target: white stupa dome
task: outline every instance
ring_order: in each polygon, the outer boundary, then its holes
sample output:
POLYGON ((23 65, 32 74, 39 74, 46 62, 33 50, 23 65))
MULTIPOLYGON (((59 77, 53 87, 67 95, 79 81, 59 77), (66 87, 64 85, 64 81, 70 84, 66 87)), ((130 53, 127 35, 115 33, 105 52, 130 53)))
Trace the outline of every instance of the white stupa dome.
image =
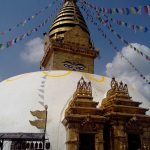
MULTIPOLYGON (((51 146, 53 150, 61 150, 65 149, 66 133, 65 128, 61 122, 62 118, 63 118, 63 114, 68 103, 76 89, 77 83, 80 79, 83 76, 86 81, 91 81, 92 85, 93 100, 101 103, 102 99, 103 99, 106 92, 110 89, 110 85, 111 79, 106 77, 92 74, 78 72, 68 71, 39 71, 41 72, 36 72, 19 75, 8 79, 0 83, 0 132, 41 132, 37 129, 35 127, 30 125, 29 120, 34 120, 33 116, 31 115, 30 111, 43 110, 43 106, 40 104, 48 105, 48 115, 47 132, 47 136, 51 142, 51 146)), ((150 103, 137 91, 133 87, 129 85, 129 92, 132 99, 136 101, 140 101, 143 103, 141 106, 146 108, 150 108, 150 103)), ((147 113, 150 114, 150 112, 147 113)))

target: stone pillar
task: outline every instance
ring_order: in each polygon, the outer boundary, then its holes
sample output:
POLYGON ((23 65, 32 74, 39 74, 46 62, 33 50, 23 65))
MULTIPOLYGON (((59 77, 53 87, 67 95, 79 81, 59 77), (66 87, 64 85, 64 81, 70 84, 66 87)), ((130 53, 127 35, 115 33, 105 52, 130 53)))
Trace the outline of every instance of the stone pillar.
POLYGON ((67 131, 67 135, 66 139, 67 137, 66 146, 66 150, 78 150, 79 140, 77 139, 79 139, 78 135, 79 137, 77 130, 77 129, 72 128, 68 128, 67 131))
POLYGON ((112 150, 127 150, 128 143, 127 142, 127 135, 124 130, 124 126, 122 125, 116 125, 114 126, 113 127, 114 131, 113 136, 114 134, 114 148, 113 146, 112 150))
POLYGON ((143 150, 150 150, 150 128, 145 128, 143 129, 144 133, 141 139, 142 141, 141 140, 143 150))
POLYGON ((104 145, 103 134, 103 129, 99 130, 97 134, 95 136, 95 150, 103 150, 104 149, 104 145))

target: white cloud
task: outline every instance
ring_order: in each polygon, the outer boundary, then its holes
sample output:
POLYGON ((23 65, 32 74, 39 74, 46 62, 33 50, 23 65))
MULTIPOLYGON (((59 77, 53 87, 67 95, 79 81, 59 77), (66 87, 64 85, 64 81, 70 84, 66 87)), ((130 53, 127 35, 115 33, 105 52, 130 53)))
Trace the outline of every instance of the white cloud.
MULTIPOLYGON (((119 53, 117 53, 112 62, 107 64, 106 67, 106 74, 111 77, 115 76, 115 77, 120 79, 120 80, 124 81, 128 84, 132 84, 132 86, 136 89, 141 92, 141 93, 145 98, 150 100, 150 85, 147 84, 128 63, 127 61, 120 57, 119 53)), ((142 57, 138 54, 132 49, 128 46, 126 47, 124 47, 121 52, 125 56, 136 66, 146 78, 150 81, 150 62, 147 61, 142 57)), ((150 48, 147 47, 143 45, 141 45, 137 43, 133 43, 132 45, 137 48, 144 53, 150 56, 150 48)))
POLYGON ((26 47, 24 52, 21 53, 21 57, 23 61, 24 60, 25 62, 33 64, 36 63, 40 62, 40 61, 42 57, 44 52, 44 48, 43 41, 40 37, 36 37, 38 38, 35 38, 31 40, 27 43, 26 42, 26 47))

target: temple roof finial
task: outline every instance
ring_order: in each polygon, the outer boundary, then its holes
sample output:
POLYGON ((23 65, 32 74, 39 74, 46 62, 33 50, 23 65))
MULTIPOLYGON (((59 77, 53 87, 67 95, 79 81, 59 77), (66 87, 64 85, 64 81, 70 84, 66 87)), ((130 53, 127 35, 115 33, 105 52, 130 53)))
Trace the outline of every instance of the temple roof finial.
POLYGON ((77 85, 77 89, 76 90, 75 95, 82 96, 92 96, 92 89, 91 82, 86 82, 82 76, 77 85))

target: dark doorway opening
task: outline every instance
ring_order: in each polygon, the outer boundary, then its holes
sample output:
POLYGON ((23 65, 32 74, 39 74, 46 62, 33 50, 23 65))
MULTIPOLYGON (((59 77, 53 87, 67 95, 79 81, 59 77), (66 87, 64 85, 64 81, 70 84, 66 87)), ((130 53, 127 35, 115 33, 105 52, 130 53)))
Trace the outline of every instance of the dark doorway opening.
POLYGON ((79 150, 95 150, 95 134, 80 134, 79 137, 79 150))
POLYGON ((109 125, 105 125, 104 129, 103 130, 104 146, 104 150, 110 150, 110 126, 109 125))
POLYGON ((141 149, 141 142, 139 134, 128 134, 128 150, 136 150, 141 149))

